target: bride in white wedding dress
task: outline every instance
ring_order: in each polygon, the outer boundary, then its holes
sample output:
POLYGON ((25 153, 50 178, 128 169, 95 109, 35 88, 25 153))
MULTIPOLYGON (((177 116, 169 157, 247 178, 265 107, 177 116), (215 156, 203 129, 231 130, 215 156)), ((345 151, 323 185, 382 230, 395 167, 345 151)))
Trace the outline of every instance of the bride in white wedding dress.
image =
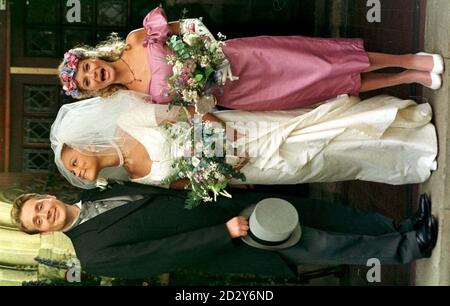
MULTIPOLYGON (((284 111, 253 112, 232 110, 215 112, 204 116, 202 120, 211 120, 225 122, 236 129, 240 135, 239 142, 244 143, 250 158, 241 170, 248 179, 244 182, 232 180, 231 184, 291 184, 353 180, 361 180, 392 184, 420 183, 428 179, 432 170, 436 170, 437 140, 434 126, 430 122, 433 113, 428 103, 418 104, 411 100, 404 100, 384 95, 361 101, 357 98, 343 95, 322 104, 313 109, 303 109, 284 111), (257 134, 247 128, 257 126, 257 134)), ((57 166, 61 172, 73 185, 83 188, 93 188, 98 177, 118 177, 114 170, 125 169, 129 180, 143 184, 158 185, 175 170, 171 166, 174 157, 172 140, 161 126, 162 121, 176 121, 178 110, 177 106, 168 112, 167 105, 145 103, 145 96, 128 91, 122 91, 108 98, 95 98, 65 105, 60 110, 51 131, 51 140, 57 166)), ((182 188, 183 184, 171 184, 172 188, 182 188)))

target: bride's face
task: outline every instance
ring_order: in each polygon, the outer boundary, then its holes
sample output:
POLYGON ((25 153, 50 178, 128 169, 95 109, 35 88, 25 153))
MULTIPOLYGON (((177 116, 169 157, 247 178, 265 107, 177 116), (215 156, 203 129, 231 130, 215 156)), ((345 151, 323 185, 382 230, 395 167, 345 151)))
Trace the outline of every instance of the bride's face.
POLYGON ((81 179, 86 180, 93 181, 97 179, 100 169, 99 161, 99 157, 93 153, 89 152, 81 152, 77 150, 67 146, 65 146, 61 154, 61 158, 65 168, 81 179))
POLYGON ((114 83, 115 77, 115 71, 109 62, 96 58, 90 58, 79 61, 76 74, 75 79, 77 83, 80 88, 89 92, 95 92, 104 88, 114 83))

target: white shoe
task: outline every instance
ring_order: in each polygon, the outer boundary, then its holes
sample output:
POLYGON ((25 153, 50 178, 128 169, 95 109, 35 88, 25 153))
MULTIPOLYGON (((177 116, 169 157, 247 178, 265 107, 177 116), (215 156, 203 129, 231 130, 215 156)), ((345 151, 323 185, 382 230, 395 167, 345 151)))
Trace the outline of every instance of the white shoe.
POLYGON ((442 79, 441 75, 434 73, 431 72, 430 75, 432 82, 430 86, 425 86, 428 88, 435 90, 440 89, 442 85, 442 79))
POLYGON ((416 55, 420 55, 431 56, 433 57, 433 68, 431 72, 434 73, 438 74, 442 74, 444 70, 444 62, 442 56, 438 54, 432 54, 424 52, 418 52, 420 53, 416 53, 416 55))
POLYGON ((433 162, 430 167, 431 172, 432 171, 436 171, 437 169, 437 161, 433 161, 433 162))

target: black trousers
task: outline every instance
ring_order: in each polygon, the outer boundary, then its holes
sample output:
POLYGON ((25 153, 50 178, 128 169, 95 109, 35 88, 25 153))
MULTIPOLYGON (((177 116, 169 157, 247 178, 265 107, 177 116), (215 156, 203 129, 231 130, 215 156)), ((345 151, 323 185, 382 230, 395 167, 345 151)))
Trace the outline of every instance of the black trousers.
MULTIPOLYGON (((334 203, 326 203, 319 201, 310 201, 306 203, 296 203, 302 230, 302 236, 298 244, 289 248, 276 251, 290 264, 322 264, 326 263, 333 264, 358 264, 365 265, 369 259, 376 258, 383 264, 400 264, 409 262, 423 257, 420 252, 416 239, 416 232, 412 230, 412 225, 407 221, 397 225, 393 220, 378 213, 368 212, 334 203)), ((291 198, 292 203, 296 198, 291 198)))

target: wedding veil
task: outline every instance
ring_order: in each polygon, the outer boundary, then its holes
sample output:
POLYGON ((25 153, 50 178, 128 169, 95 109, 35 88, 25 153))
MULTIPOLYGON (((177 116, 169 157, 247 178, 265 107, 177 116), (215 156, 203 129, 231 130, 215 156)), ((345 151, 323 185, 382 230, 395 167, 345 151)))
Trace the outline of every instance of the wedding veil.
MULTIPOLYGON (((60 109, 52 126, 50 134, 51 147, 55 155, 55 164, 62 175, 73 185, 85 189, 96 188, 96 181, 90 181, 81 179, 65 168, 61 158, 62 149, 65 144, 76 150, 82 150, 85 155, 91 153, 98 155, 108 151, 111 154, 112 149, 118 150, 118 146, 123 140, 116 134, 118 127, 117 122, 121 115, 132 109, 147 103, 145 95, 129 91, 122 90, 107 98, 97 97, 63 105, 60 109)), ((124 179, 127 176, 122 167, 104 168, 99 176, 105 173, 108 178, 124 179)), ((153 116, 150 112, 149 119, 153 116)), ((166 109, 166 106, 160 106, 166 109)))

